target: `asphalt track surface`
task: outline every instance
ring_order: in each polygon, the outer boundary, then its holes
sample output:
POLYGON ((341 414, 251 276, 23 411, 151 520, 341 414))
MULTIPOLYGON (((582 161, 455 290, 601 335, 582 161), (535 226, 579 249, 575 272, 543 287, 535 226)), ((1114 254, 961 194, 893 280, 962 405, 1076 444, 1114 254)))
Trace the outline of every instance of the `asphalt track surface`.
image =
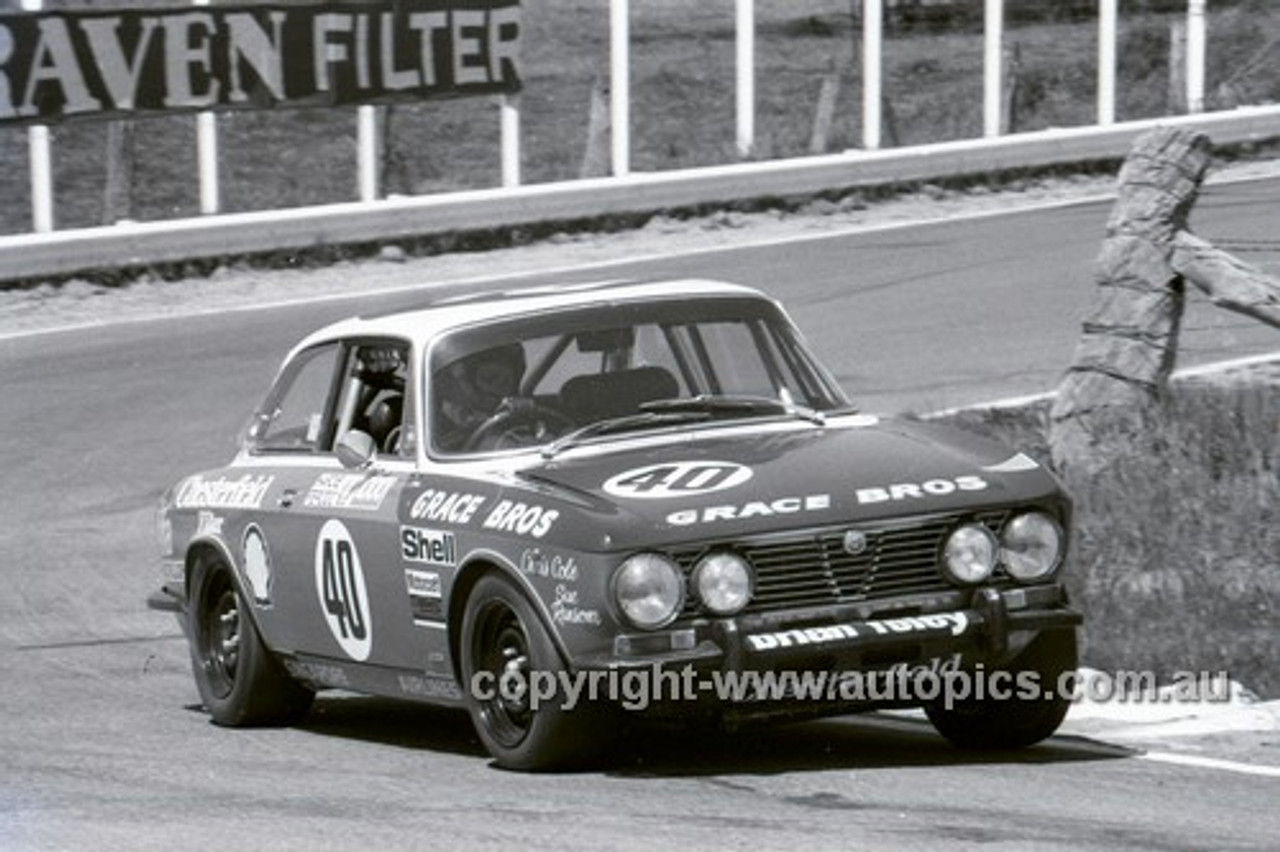
MULTIPOLYGON (((0 497, 0 850, 351 849, 852 849, 1274 849, 1280 847, 1279 777, 1142 759, 1123 737, 1064 735, 1020 754, 976 757, 952 750, 921 720, 883 716, 854 717, 713 737, 664 734, 627 743, 601 771, 554 776, 515 775, 491 767, 462 714, 352 696, 322 697, 307 723, 291 729, 230 731, 213 727, 198 706, 184 646, 168 616, 147 612, 141 603, 156 583, 153 506, 161 489, 186 472, 226 461, 241 423, 291 342, 329 318, 412 303, 421 295, 403 294, 368 299, 38 335, 0 341, 0 469, 5 471, 0 497)), ((714 276, 762 286, 781 298, 852 395, 868 408, 926 410, 1050 388, 1067 364, 1090 292, 1090 272, 1108 205, 1095 203, 754 248, 715 251, 608 269, 607 276, 714 276)), ((1264 249, 1275 238, 1277 181, 1211 188, 1197 207, 1195 229, 1210 240, 1264 249)), ((1276 350, 1275 331, 1192 299, 1183 338, 1184 365, 1276 350)), ((1280 733, 1169 742, 1163 748, 1259 766, 1280 766, 1280 733)), ((1247 259, 1274 270, 1280 252, 1252 252, 1247 259)), ((555 275, 564 281, 598 278, 599 269, 555 275)))

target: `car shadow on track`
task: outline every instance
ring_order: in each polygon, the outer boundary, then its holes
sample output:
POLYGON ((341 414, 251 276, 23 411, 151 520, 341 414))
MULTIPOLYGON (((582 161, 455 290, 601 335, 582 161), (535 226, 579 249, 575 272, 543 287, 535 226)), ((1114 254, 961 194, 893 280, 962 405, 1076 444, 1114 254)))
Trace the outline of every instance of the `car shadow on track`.
POLYGON ((476 736, 468 715, 464 710, 435 707, 413 702, 363 696, 341 696, 325 695, 318 698, 306 718, 295 728, 299 730, 324 736, 338 737, 398 747, 485 758, 489 755, 476 736))
MULTIPOLYGON (((675 777, 776 774, 785 772, 920 767, 1066 763, 1122 759, 1138 754, 1133 749, 1076 736, 1056 736, 1036 746, 1016 751, 968 752, 951 747, 924 719, 906 715, 873 713, 789 724, 760 725, 729 733, 703 727, 688 730, 644 724, 626 725, 619 743, 600 755, 591 771, 619 777, 675 777)), ((382 698, 343 696, 322 696, 297 729, 314 734, 489 760, 465 712, 382 698)))
POLYGON ((1021 750, 981 752, 959 750, 946 742, 924 718, 874 713, 833 718, 797 724, 755 728, 710 736, 677 735, 630 743, 621 755, 624 764, 609 770, 609 774, 627 777, 672 777, 775 774, 788 772, 841 769, 858 770, 979 765, 1048 764, 1121 759, 1135 756, 1138 751, 1076 736, 1055 736, 1037 745, 1021 750))

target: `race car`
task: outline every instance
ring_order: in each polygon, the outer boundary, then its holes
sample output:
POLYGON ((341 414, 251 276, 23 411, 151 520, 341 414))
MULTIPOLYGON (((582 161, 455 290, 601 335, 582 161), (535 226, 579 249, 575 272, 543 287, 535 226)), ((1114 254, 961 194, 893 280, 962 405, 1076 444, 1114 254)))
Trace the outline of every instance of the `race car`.
POLYGON ((188 639, 199 696, 217 725, 293 724, 308 712, 317 691, 335 689, 467 708, 482 742, 499 766, 532 771, 601 760, 620 720, 729 723, 808 718, 888 707, 923 707, 938 731, 962 748, 1009 748, 1034 744, 1057 730, 1070 699, 1053 685, 1075 671, 1079 621, 1062 584, 1072 504, 1050 472, 1024 453, 926 421, 874 416, 855 409, 779 304, 756 289, 710 280, 604 282, 436 297, 420 308, 341 321, 305 337, 288 354, 228 465, 184 477, 163 495, 159 518, 164 578, 149 605, 176 613, 188 639), (998 673, 1019 689, 995 690, 998 673))

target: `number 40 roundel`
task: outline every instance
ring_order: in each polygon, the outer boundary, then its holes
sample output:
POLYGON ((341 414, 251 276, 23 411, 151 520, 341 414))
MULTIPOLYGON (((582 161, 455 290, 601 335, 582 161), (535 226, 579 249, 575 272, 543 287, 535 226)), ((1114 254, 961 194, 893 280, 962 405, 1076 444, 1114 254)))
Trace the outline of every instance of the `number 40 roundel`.
POLYGON ((365 580, 357 549, 348 530, 340 520, 332 519, 323 524, 317 541, 315 555, 315 581, 321 609, 330 630, 344 652, 354 660, 365 661, 370 655, 372 640, 369 604, 365 580))

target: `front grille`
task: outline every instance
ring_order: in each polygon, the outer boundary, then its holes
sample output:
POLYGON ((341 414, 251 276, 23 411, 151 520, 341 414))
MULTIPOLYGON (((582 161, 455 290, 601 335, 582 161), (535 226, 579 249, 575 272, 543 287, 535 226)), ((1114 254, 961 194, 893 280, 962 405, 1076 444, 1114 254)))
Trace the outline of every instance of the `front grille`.
MULTIPOLYGON (((939 551, 947 534, 961 521, 976 520, 997 533, 1008 516, 1008 511, 989 511, 976 516, 959 514, 935 516, 909 523, 898 522, 879 526, 853 525, 808 532, 796 535, 729 542, 674 553, 683 568, 690 571, 698 558, 712 548, 729 547, 746 557, 756 569, 756 590, 745 614, 877 600, 908 595, 955 591, 955 587, 941 575, 938 565, 939 551), (867 536, 867 547, 857 555, 847 554, 843 547, 844 532, 855 528, 867 536)), ((686 604, 686 615, 696 614, 698 602, 692 599, 686 604)))

